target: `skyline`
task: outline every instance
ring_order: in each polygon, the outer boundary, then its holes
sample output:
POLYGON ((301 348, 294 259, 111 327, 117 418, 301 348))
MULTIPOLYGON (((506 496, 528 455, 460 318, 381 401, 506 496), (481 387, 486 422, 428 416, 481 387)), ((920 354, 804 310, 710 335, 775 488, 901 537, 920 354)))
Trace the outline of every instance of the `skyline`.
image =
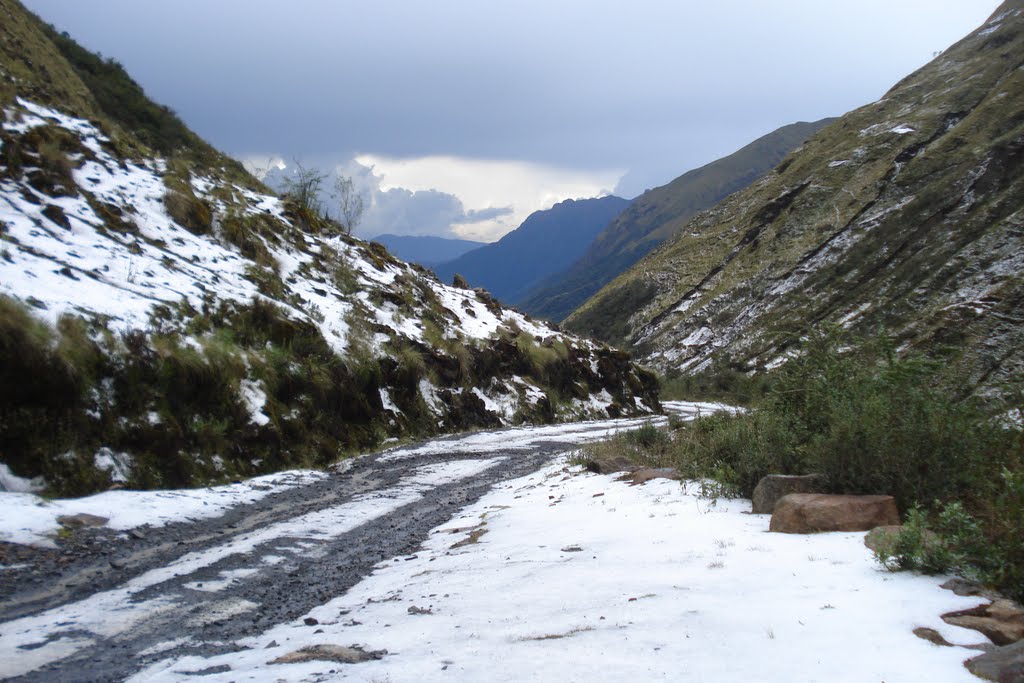
POLYGON ((698 8, 651 0, 625 6, 610 2, 483 4, 445 0, 428 5, 396 2, 375 5, 307 0, 292 3, 184 0, 171 6, 113 0, 98 4, 66 0, 29 0, 27 7, 89 48, 121 62, 153 99, 174 109, 194 131, 236 158, 266 168, 274 159, 341 171, 355 179, 371 204, 358 234, 424 234, 492 240, 517 227, 528 214, 562 200, 613 193, 629 198, 731 152, 785 124, 836 116, 880 98, 889 87, 982 23, 998 4, 994 1, 875 0, 854 7, 794 0, 766 5, 749 0, 698 8))

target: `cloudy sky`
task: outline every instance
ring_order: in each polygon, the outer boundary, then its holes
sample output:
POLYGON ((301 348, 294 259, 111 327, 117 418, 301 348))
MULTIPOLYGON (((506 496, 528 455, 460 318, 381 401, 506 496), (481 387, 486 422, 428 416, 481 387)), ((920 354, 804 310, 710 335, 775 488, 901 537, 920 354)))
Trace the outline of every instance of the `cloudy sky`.
POLYGON ((714 3, 667 0, 359 0, 176 0, 172 3, 131 0, 23 0, 28 7, 93 50, 120 61, 155 100, 174 108, 193 129, 224 151, 265 168, 271 158, 339 171, 356 179, 371 204, 358 233, 368 238, 384 232, 454 236, 491 241, 517 226, 530 213, 564 199, 615 193, 628 198, 728 153, 786 123, 838 115, 880 97, 891 85, 983 22, 999 4, 996 0, 728 0, 714 3))

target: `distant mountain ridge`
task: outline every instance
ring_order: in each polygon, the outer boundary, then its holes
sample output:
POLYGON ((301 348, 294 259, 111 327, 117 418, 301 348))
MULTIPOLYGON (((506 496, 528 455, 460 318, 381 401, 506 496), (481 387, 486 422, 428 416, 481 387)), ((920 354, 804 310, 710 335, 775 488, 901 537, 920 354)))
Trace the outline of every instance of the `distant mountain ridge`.
POLYGON ((497 242, 481 247, 454 260, 435 266, 434 271, 442 281, 450 281, 456 273, 462 275, 472 286, 485 288, 500 300, 517 306, 525 294, 545 278, 566 268, 583 254, 597 235, 617 216, 631 204, 628 200, 613 196, 563 201, 548 209, 534 212, 515 230, 507 234, 497 242))
POLYGON ((992 395, 1014 390, 1024 369, 1024 0, 1006 1, 986 24, 904 79, 877 101, 852 111, 820 131, 764 178, 686 223, 676 236, 600 291, 565 321, 566 328, 628 343, 651 364, 668 373, 768 370, 800 351, 801 337, 811 327, 837 327, 855 335, 893 334, 895 351, 919 350, 933 355, 955 370, 964 389, 992 395))
POLYGON ((403 260, 411 263, 415 263, 428 268, 450 261, 488 244, 484 242, 434 236, 381 234, 370 240, 384 245, 390 253, 403 260))
POLYGON ((693 215, 712 206, 732 193, 742 189, 773 168, 789 153, 832 119, 824 119, 813 123, 799 122, 782 127, 756 140, 730 155, 688 172, 665 185, 645 192, 634 200, 629 208, 596 237, 594 242, 579 259, 564 271, 553 274, 524 295, 517 305, 524 311, 541 318, 560 321, 605 285, 671 236, 693 215))

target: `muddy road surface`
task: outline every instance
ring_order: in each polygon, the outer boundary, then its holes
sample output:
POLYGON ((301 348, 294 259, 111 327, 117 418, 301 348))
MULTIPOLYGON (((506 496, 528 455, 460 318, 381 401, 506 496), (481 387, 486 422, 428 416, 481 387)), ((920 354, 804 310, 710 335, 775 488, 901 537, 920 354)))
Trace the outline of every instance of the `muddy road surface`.
POLYGON ((127 530, 81 529, 50 550, 3 544, 0 577, 0 679, 23 681, 121 681, 156 660, 192 654, 208 656, 237 649, 236 641, 301 616, 354 586, 381 562, 399 562, 413 554, 429 533, 500 482, 526 475, 580 443, 601 438, 615 430, 637 427, 642 419, 516 429, 437 439, 416 446, 355 458, 316 482, 268 494, 258 501, 239 505, 216 518, 127 530))

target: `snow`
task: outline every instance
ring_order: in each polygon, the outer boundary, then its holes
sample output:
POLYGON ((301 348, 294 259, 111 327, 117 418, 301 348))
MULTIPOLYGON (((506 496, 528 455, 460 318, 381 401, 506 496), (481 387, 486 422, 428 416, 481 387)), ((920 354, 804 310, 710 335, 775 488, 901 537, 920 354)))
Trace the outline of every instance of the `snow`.
POLYGON ((266 395, 261 386, 260 382, 247 379, 243 379, 240 383, 240 395, 250 414, 250 421, 261 426, 268 424, 271 420, 263 411, 266 400, 266 395))
MULTIPOLYGON (((174 608, 177 602, 169 598, 142 598, 139 594, 147 588, 181 577, 188 577, 230 556, 248 557, 256 547, 277 540, 283 543, 282 551, 309 554, 321 540, 334 538, 369 521, 417 500, 430 488, 477 474, 502 462, 502 458, 470 459, 420 467, 389 490, 362 495, 346 503, 318 510, 244 533, 208 549, 188 553, 166 566, 148 571, 111 590, 31 616, 0 624, 0 661, 4 662, 4 675, 15 676, 30 671, 54 659, 67 656, 90 645, 92 639, 72 637, 84 631, 108 638, 125 632, 145 619, 174 608)), ((223 619, 258 608, 257 603, 230 599, 203 616, 210 620, 223 619)), ((215 580, 233 582, 256 575, 263 563, 252 557, 261 566, 240 568, 215 580)), ((214 582, 214 589, 221 590, 228 585, 214 582)), ((116 514, 116 507, 110 506, 108 514, 116 514)), ((24 496, 28 494, 4 494, 10 496, 24 496)))
MULTIPOLYGON (((347 357, 355 350, 382 357, 406 342, 433 345, 423 319, 434 319, 443 337, 456 343, 479 347, 505 331, 566 342, 592 354, 594 343, 564 335, 513 310, 489 308, 477 293, 441 284, 398 262, 382 261, 361 245, 336 236, 309 235, 288 228, 280 242, 253 232, 248 237, 261 243, 270 258, 260 265, 245 257, 225 232, 223 223, 229 214, 284 216, 281 200, 210 177, 192 174, 191 189, 212 208, 212 234, 195 234, 176 223, 167 210, 166 161, 118 160, 108 152, 109 141, 92 123, 19 99, 16 106, 4 111, 3 127, 15 134, 43 125, 56 125, 73 132, 90 152, 71 172, 79 191, 70 197, 49 197, 24 180, 0 180, 0 217, 6 236, 0 267, 0 291, 32 306, 33 314, 54 326, 65 313, 101 321, 115 336, 135 330, 151 330, 155 323, 171 334, 178 322, 152 321, 155 307, 168 307, 173 313, 247 307, 254 301, 270 301, 292 320, 313 321, 334 353, 347 357), (111 225, 97 213, 106 204, 124 218, 124 229, 111 225), (271 271, 284 290, 271 297, 259 290, 271 271), (62 210, 68 225, 53 217, 53 206, 62 210), (435 319, 439 303, 444 321, 435 319)), ((543 396, 539 389, 513 382, 476 389, 489 410, 506 423, 543 396)), ((240 384, 239 395, 255 425, 269 425, 264 386, 250 378, 240 384)), ((420 384, 422 396, 441 424, 449 411, 433 386, 420 384)), ((202 351, 203 340, 183 335, 181 342, 202 351)), ((577 410, 599 412, 604 407, 585 400, 577 410)), ((395 403, 381 395, 387 410, 395 403)))
POLYGON ((17 476, 11 470, 8 465, 4 463, 0 463, 0 494, 7 492, 20 493, 30 493, 43 490, 45 487, 45 483, 42 477, 38 477, 31 479, 17 476))
POLYGON ((915 129, 902 123, 893 125, 886 123, 876 123, 859 131, 859 136, 871 135, 875 136, 886 132, 901 135, 907 134, 915 132, 915 129))
POLYGON ((656 480, 635 488, 608 476, 582 473, 562 462, 501 486, 439 527, 408 562, 382 562, 369 578, 305 614, 320 621, 315 632, 298 619, 236 643, 242 650, 208 658, 188 656, 153 663, 130 681, 191 681, 190 673, 226 664, 230 671, 203 675, 205 681, 624 680, 721 681, 976 681, 961 664, 976 651, 937 647, 912 635, 912 628, 927 625, 958 645, 979 642, 981 635, 942 623, 940 614, 979 603, 938 588, 944 578, 882 571, 863 544, 863 533, 838 533, 801 536, 767 533, 768 517, 749 515, 749 501, 719 500, 716 505, 686 493, 677 481, 656 480), (327 662, 269 665, 271 660, 306 646, 322 643, 388 650, 382 660, 343 666, 327 662))
POLYGON ((396 414, 400 414, 401 412, 397 405, 393 401, 387 388, 382 387, 378 389, 383 408, 396 414))
POLYGON ((144 525, 159 526, 180 521, 204 519, 219 516, 232 507, 257 500, 273 492, 311 483, 328 475, 310 470, 297 470, 253 478, 242 483, 199 489, 148 491, 115 490, 77 499, 58 499, 49 501, 29 493, 0 492, 0 541, 53 547, 51 537, 59 528, 57 516, 87 513, 109 518, 108 527, 118 530, 126 530, 144 525))
POLYGON ((662 417, 626 420, 608 420, 573 423, 565 425, 553 425, 478 432, 452 440, 439 439, 420 445, 395 449, 385 452, 379 459, 384 462, 415 456, 452 453, 457 454, 491 450, 510 451, 530 449, 538 443, 551 439, 581 443, 607 438, 619 430, 635 428, 647 422, 662 423, 667 419, 662 417))
POLYGON ((94 464, 96 468, 108 472, 111 481, 118 483, 123 483, 128 481, 131 475, 131 471, 133 464, 133 459, 131 455, 126 453, 116 453, 107 447, 103 447, 94 454, 94 464))
POLYGON ((839 167, 850 163, 850 159, 846 159, 842 160, 834 160, 828 163, 828 168, 834 168, 839 167))
POLYGON ((82 143, 96 155, 72 172, 76 183, 100 201, 125 208, 125 218, 135 223, 144 239, 102 231, 103 222, 84 196, 50 198, 24 184, 0 183, 0 218, 6 225, 8 259, 0 260, 0 291, 16 297, 34 296, 52 323, 63 313, 82 311, 109 315, 113 331, 146 328, 153 304, 174 303, 184 298, 200 310, 207 287, 215 290, 222 298, 245 302, 257 295, 256 286, 245 278, 246 261, 237 252, 211 240, 194 235, 174 223, 164 208, 163 198, 167 190, 159 174, 160 160, 142 166, 129 162, 121 164, 102 149, 100 142, 107 140, 91 123, 18 99, 19 104, 31 112, 28 121, 51 122, 79 135, 82 143), (69 219, 70 230, 56 225, 41 213, 46 204, 58 205, 69 219), (38 203, 28 200, 22 193, 33 195, 38 203))
POLYGON ((421 396, 428 407, 436 415, 440 415, 444 413, 444 405, 437 395, 437 389, 429 381, 424 379, 419 381, 418 388, 421 396))
MULTIPOLYGON (((385 452, 379 457, 382 463, 417 456, 437 454, 459 454, 486 451, 504 451, 527 450, 540 443, 554 439, 563 442, 581 444, 608 438, 618 432, 637 428, 648 423, 667 424, 668 418, 663 416, 648 416, 643 418, 598 420, 541 426, 529 426, 500 430, 476 432, 452 439, 436 439, 424 444, 397 448, 385 452)), ((723 404, 700 402, 669 401, 661 403, 666 411, 684 419, 690 419, 720 411, 734 411, 738 409, 723 404)), ((612 397, 607 396, 609 403, 612 397)))
POLYGON ((714 337, 714 332, 709 328, 705 326, 702 326, 680 341, 680 345, 685 346, 699 346, 710 342, 714 337))

